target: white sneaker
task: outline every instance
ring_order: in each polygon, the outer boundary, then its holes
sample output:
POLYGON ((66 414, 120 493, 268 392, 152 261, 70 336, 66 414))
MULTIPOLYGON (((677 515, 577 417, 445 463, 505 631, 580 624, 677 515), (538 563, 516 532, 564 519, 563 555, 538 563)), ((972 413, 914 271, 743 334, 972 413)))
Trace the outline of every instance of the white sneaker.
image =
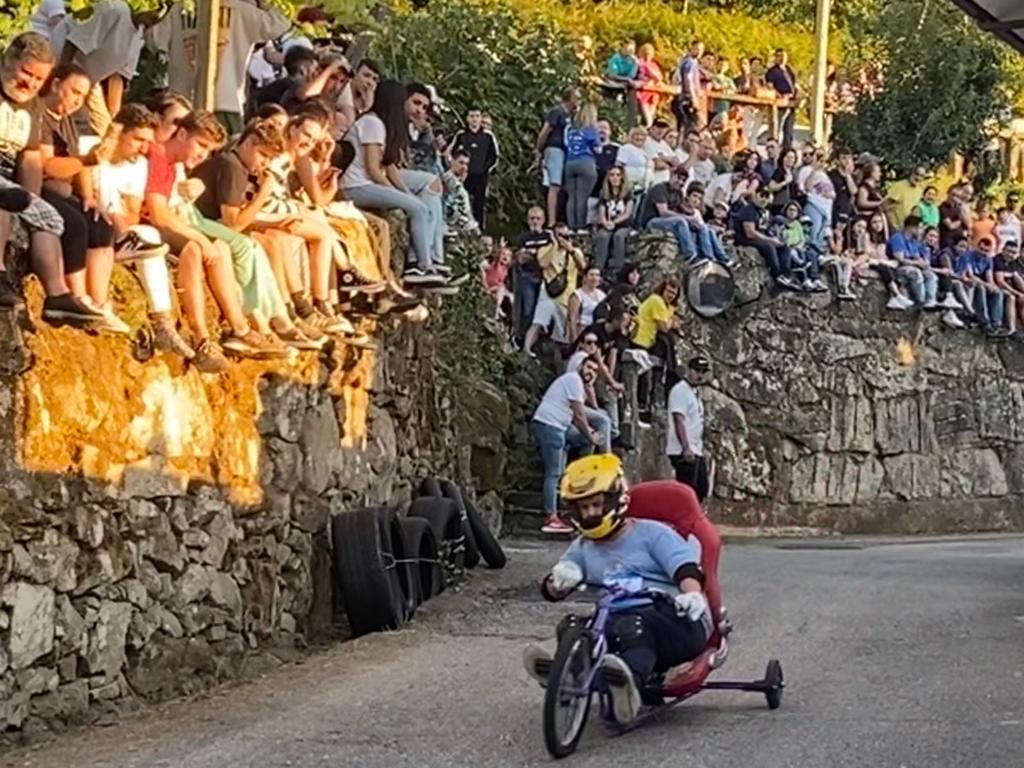
POLYGON ((942 317, 944 324, 953 329, 964 329, 966 326, 952 309, 949 309, 942 317))
POLYGON ((908 301, 904 296, 896 295, 891 297, 886 306, 887 309, 897 311, 903 311, 912 306, 912 301, 908 306, 908 301))
POLYGON ((939 308, 939 304, 932 298, 923 305, 923 309, 927 311, 934 310, 939 308))
POLYGON ((88 307, 102 313, 104 318, 98 324, 101 329, 114 333, 125 334, 131 334, 131 327, 114 312, 112 306, 109 302, 101 306, 92 300, 90 296, 84 295, 78 299, 88 307))
POLYGON ((524 648, 522 657, 525 668, 528 674, 538 682, 542 687, 546 687, 553 657, 548 651, 535 644, 529 644, 524 648))
POLYGON ((605 680, 608 685, 612 700, 613 711, 617 722, 621 725, 627 725, 635 719, 641 705, 641 698, 632 671, 623 659, 613 654, 606 654, 601 661, 601 669, 605 671, 605 680))
POLYGON ((947 294, 944 300, 941 304, 941 306, 947 309, 953 310, 957 310, 961 309, 960 303, 953 294, 947 294))

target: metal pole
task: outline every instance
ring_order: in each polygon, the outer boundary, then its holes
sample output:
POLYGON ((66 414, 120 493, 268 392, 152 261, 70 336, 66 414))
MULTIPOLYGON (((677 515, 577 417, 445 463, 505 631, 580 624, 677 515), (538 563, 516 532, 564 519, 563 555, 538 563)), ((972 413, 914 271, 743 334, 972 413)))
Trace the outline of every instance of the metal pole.
POLYGON ((831 0, 817 0, 817 7, 815 31, 815 67, 812 91, 812 132, 815 143, 820 146, 825 140, 825 100, 827 84, 827 76, 829 29, 831 0))
POLYGON ((196 0, 198 14, 197 25, 198 40, 195 103, 197 109, 213 110, 215 105, 216 81, 218 65, 218 32, 220 12, 220 0, 196 0))

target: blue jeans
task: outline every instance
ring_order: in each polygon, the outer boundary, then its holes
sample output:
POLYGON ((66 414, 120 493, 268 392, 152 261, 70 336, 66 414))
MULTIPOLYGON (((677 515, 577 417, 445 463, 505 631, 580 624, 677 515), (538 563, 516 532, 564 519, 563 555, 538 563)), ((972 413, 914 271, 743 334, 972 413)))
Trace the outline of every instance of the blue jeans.
POLYGON ((937 275, 932 271, 913 266, 900 266, 897 273, 905 284, 912 300, 919 306, 935 301, 937 297, 938 281, 937 275))
POLYGON ((696 226, 692 225, 691 234, 696 237, 697 244, 700 257, 706 259, 715 261, 724 264, 728 262, 728 257, 726 255, 719 236, 705 224, 696 226))
POLYGON ((540 293, 541 282, 539 277, 534 274, 520 272, 515 280, 516 326, 516 338, 521 342, 524 338, 532 320, 540 293))
POLYGON ((688 220, 681 217, 655 217, 646 223, 646 230, 651 231, 668 231, 675 235, 681 255, 685 261, 692 261, 698 256, 688 220))
POLYGON ((433 234, 430 210, 425 202, 415 195, 402 191, 390 186, 370 184, 345 189, 345 196, 360 208, 373 209, 398 209, 404 211, 408 217, 411 246, 419 267, 428 270, 433 264, 433 234))
MULTIPOLYGON (((585 414, 589 426, 600 434, 602 438, 602 443, 599 447, 601 451, 607 453, 611 451, 612 426, 612 421, 610 416, 606 411, 584 406, 585 414)), ((578 434, 578 430, 574 427, 570 427, 570 432, 574 432, 578 434)), ((586 440, 584 436, 580 435, 579 437, 586 440)))
POLYGON ((990 328, 999 328, 1003 325, 1005 305, 1005 295, 1000 291, 982 286, 976 286, 974 292, 974 306, 978 319, 990 328))
POLYGON ((819 249, 820 253, 827 253, 826 240, 826 231, 831 223, 826 213, 812 203, 809 202, 804 209, 804 213, 811 219, 812 224, 810 236, 810 243, 819 249))
MULTIPOLYGON (((592 445, 588 437, 584 435, 574 426, 564 429, 532 420, 530 426, 531 432, 540 450, 544 466, 543 494, 544 510, 546 515, 556 514, 558 507, 558 493, 560 481, 565 469, 567 447, 577 447, 585 450, 592 445)), ((610 421, 605 414, 587 408, 588 422, 593 429, 601 432, 605 443, 610 445, 610 421)))
POLYGON ((429 186, 439 178, 434 174, 429 172, 407 169, 401 169, 400 174, 403 182, 412 194, 416 195, 428 208, 429 235, 432 260, 436 264, 444 264, 444 238, 446 231, 446 222, 443 209, 443 192, 431 190, 429 186))

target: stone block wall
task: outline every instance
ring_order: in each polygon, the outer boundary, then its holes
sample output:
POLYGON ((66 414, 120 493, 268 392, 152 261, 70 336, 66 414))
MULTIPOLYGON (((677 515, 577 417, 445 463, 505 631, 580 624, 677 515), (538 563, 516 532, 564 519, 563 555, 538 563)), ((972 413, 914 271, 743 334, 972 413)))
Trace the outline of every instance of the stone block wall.
MULTIPOLYGON (((885 291, 874 279, 860 289, 861 299, 839 304, 828 294, 798 295, 765 289, 767 276, 755 253, 741 250, 736 305, 722 317, 705 321, 683 306, 684 327, 678 344, 681 363, 697 351, 714 360, 715 378, 705 394, 709 450, 717 465, 712 513, 719 521, 754 525, 804 525, 849 532, 941 532, 1024 529, 1024 343, 988 340, 977 332, 948 330, 937 314, 887 311, 885 291)), ((641 450, 633 459, 638 472, 647 477, 668 475, 663 457, 665 421, 639 438, 641 450)), ((671 243, 646 236, 638 242, 641 259, 653 272, 678 269, 671 261, 671 243)))
MULTIPOLYGON (((357 505, 401 503, 419 477, 442 472, 463 480, 473 450, 458 451, 430 328, 393 322, 364 328, 379 336, 379 353, 343 346, 279 363, 237 362, 222 376, 205 376, 162 356, 137 362, 130 341, 38 326, 32 334, 10 317, 0 320, 0 720, 0 727, 85 720, 125 697, 159 698, 190 692, 274 662, 274 654, 335 632, 326 526, 329 514, 357 505)), ((39 292, 31 289, 29 317, 38 317, 39 292)), ((137 290, 126 284, 117 289, 131 295, 137 290)))

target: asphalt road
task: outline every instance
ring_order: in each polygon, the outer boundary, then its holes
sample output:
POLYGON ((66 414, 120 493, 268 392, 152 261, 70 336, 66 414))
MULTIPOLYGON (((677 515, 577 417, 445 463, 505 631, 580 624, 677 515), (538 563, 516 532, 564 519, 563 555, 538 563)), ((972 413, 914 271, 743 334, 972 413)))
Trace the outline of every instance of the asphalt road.
MULTIPOLYGON (((733 545, 726 550, 722 573, 730 613, 736 626, 730 658, 719 677, 760 677, 770 656, 782 659, 788 684, 781 710, 769 712, 762 696, 709 692, 671 711, 663 721, 618 738, 609 738, 592 723, 576 756, 565 762, 596 768, 654 767, 719 768, 1020 768, 1024 763, 1024 538, 997 538, 923 543, 909 541, 733 545)), ((504 768, 550 764, 541 739, 541 691, 520 668, 520 648, 529 640, 549 637, 562 608, 539 603, 531 583, 557 555, 553 544, 510 545, 511 564, 503 573, 476 572, 462 593, 443 596, 427 606, 410 629, 344 644, 246 684, 226 688, 202 699, 154 708, 111 727, 64 735, 32 750, 8 751, 1 764, 32 767, 205 768, 466 766, 504 768)))

